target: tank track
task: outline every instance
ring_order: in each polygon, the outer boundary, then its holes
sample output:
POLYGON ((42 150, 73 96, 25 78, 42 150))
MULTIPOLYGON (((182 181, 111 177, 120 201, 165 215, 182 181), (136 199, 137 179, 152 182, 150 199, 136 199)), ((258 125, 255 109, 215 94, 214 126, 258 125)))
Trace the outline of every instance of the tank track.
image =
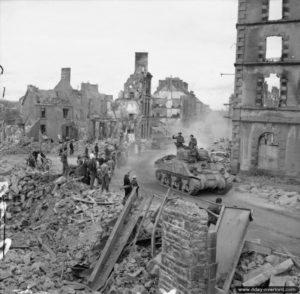
MULTIPOLYGON (((171 188, 173 190, 189 196, 195 196, 201 191, 206 190, 201 188, 201 182, 198 178, 181 175, 168 171, 163 170, 161 169, 157 169, 155 173, 156 178, 160 184, 161 185, 167 188, 171 188), (181 179, 181 184, 176 184, 174 181, 172 184, 172 177, 175 178, 181 179), (190 186, 191 180, 193 180, 193 184, 191 188, 190 186), (162 177, 161 179, 160 175, 161 173, 162 177)), ((227 183, 225 188, 223 189, 214 189, 215 192, 219 195, 224 195, 232 188, 232 184, 231 183, 227 183)))

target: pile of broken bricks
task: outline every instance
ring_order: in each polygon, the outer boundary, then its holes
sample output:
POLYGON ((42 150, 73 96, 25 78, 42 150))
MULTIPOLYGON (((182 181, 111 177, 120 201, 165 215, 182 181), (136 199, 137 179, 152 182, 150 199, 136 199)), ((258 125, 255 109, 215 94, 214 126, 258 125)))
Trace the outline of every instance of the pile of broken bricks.
POLYGON ((231 293, 237 293, 235 289, 237 287, 243 286, 247 287, 264 286, 293 286, 300 287, 300 264, 297 260, 297 258, 289 254, 282 254, 278 255, 274 254, 265 255, 254 252, 246 252, 241 255, 238 265, 236 269, 231 287, 231 293))
POLYGON ((285 191, 281 188, 272 186, 256 184, 254 183, 250 183, 252 184, 242 184, 235 188, 236 191, 243 193, 250 193, 257 196, 258 197, 266 199, 270 202, 276 205, 291 207, 298 209, 300 209, 300 193, 296 191, 285 191))
POLYGON ((27 141, 28 142, 11 143, 7 142, 3 143, 0 144, 0 155, 2 156, 7 155, 24 154, 28 154, 32 151, 37 150, 41 150, 45 153, 49 153, 51 149, 51 144, 50 144, 46 142, 41 143, 37 142, 33 142, 27 141))
POLYGON ((151 253, 149 247, 136 246, 136 250, 129 251, 129 254, 123 257, 122 261, 115 264, 113 273, 108 282, 107 289, 105 293, 113 294, 120 293, 132 294, 141 293, 148 293, 153 294, 157 293, 158 282, 159 274, 159 265, 155 261, 151 259, 151 253))
POLYGON ((12 245, 5 257, 0 263, 0 293, 18 293, 24 291, 35 293, 44 290, 48 294, 90 293, 83 281, 85 280, 77 275, 78 268, 89 269, 98 258, 119 214, 123 207, 121 203, 123 197, 115 193, 102 193, 98 190, 89 190, 85 184, 60 178, 55 175, 50 175, 39 173, 28 174, 24 171, 18 171, 9 177, 10 190, 6 196, 7 208, 6 237, 12 239, 12 245), (54 189, 58 181, 59 187, 54 189))

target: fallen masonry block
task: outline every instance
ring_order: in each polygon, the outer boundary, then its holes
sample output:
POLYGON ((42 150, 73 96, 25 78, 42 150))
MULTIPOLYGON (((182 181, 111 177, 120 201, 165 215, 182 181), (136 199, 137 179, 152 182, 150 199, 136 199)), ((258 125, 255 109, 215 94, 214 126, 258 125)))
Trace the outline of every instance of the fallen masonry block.
POLYGON ((291 268, 294 264, 292 260, 293 259, 288 259, 283 262, 275 266, 270 269, 268 269, 256 276, 246 282, 243 283, 243 286, 258 286, 265 282, 266 281, 273 275, 277 275, 286 271, 291 268))
POLYGON ((270 279, 269 287, 270 286, 285 286, 286 282, 289 277, 287 276, 276 276, 272 275, 270 279))
POLYGON ((269 263, 273 266, 279 263, 280 258, 278 257, 280 256, 273 255, 269 255, 265 257, 265 261, 269 263))
POLYGON ((269 263, 265 263, 265 264, 261 266, 258 268, 254 269, 250 271, 246 274, 245 274, 243 278, 244 282, 246 282, 257 276, 262 273, 273 268, 271 264, 269 263))

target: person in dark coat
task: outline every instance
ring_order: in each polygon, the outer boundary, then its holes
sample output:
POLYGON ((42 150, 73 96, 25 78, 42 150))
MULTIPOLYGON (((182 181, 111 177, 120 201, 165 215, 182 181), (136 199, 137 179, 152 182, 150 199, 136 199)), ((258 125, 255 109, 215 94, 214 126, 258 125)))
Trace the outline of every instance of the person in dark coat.
POLYGON ((109 192, 109 185, 110 181, 109 172, 109 164, 108 166, 107 161, 106 161, 101 165, 102 181, 102 186, 101 190, 103 193, 104 189, 106 192, 109 192))
MULTIPOLYGON (((216 200, 216 204, 213 204, 208 207, 208 210, 212 212, 217 215, 219 215, 222 207, 221 202, 222 204, 222 200, 221 198, 217 198, 216 200)), ((217 223, 218 218, 217 217, 213 215, 208 212, 208 226, 210 226, 212 224, 216 225, 217 223)))
POLYGON ((129 197, 132 190, 132 187, 131 182, 129 177, 130 173, 131 172, 129 172, 124 175, 123 186, 122 188, 124 188, 125 194, 123 199, 122 204, 125 205, 127 200, 129 197))
POLYGON ((85 156, 88 160, 89 158, 89 151, 87 145, 85 148, 85 156))
POLYGON ((74 146, 72 140, 69 145, 70 151, 70 155, 73 155, 74 151, 74 146))
POLYGON ((94 149, 96 158, 98 158, 99 149, 98 144, 99 143, 96 143, 94 149))
POLYGON ((87 168, 90 176, 90 189, 93 189, 94 185, 94 182, 96 178, 97 174, 97 164, 96 160, 94 156, 94 154, 91 154, 90 158, 87 164, 87 168))
POLYGON ((138 194, 139 186, 137 181, 137 177, 134 175, 132 178, 131 183, 131 187, 133 187, 131 188, 136 187, 136 191, 138 194))
POLYGON ((189 148, 192 149, 197 146, 197 141, 195 137, 193 136, 195 135, 190 135, 190 137, 189 148))
POLYGON ((172 138, 175 139, 176 139, 176 143, 175 144, 177 148, 181 148, 184 147, 184 141, 185 143, 184 138, 184 136, 183 138, 181 131, 180 133, 179 131, 178 136, 174 136, 174 134, 172 138))

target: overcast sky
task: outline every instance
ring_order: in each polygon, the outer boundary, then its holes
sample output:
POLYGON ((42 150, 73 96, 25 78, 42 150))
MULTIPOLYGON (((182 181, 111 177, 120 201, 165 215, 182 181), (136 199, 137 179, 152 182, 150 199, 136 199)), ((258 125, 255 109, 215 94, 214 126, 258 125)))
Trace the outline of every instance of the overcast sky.
POLYGON ((153 74, 152 93, 156 88, 159 80, 168 76, 179 77, 189 83, 189 89, 195 92, 198 98, 215 109, 221 108, 233 91, 234 76, 220 77, 220 73, 234 73, 234 68, 236 33, 235 26, 237 19, 237 0, 181 0, 109 1, 66 0, 62 1, 30 1, 0 0, 0 61, 5 70, 4 74, 1 78, 1 88, 6 87, 6 99, 15 100, 24 95, 28 84, 32 84, 42 89, 52 89, 60 79, 60 68, 65 67, 72 67, 71 80, 72 87, 77 89, 82 82, 98 83, 100 92, 117 96, 129 75, 134 71, 134 52, 149 52, 149 71, 153 74))

